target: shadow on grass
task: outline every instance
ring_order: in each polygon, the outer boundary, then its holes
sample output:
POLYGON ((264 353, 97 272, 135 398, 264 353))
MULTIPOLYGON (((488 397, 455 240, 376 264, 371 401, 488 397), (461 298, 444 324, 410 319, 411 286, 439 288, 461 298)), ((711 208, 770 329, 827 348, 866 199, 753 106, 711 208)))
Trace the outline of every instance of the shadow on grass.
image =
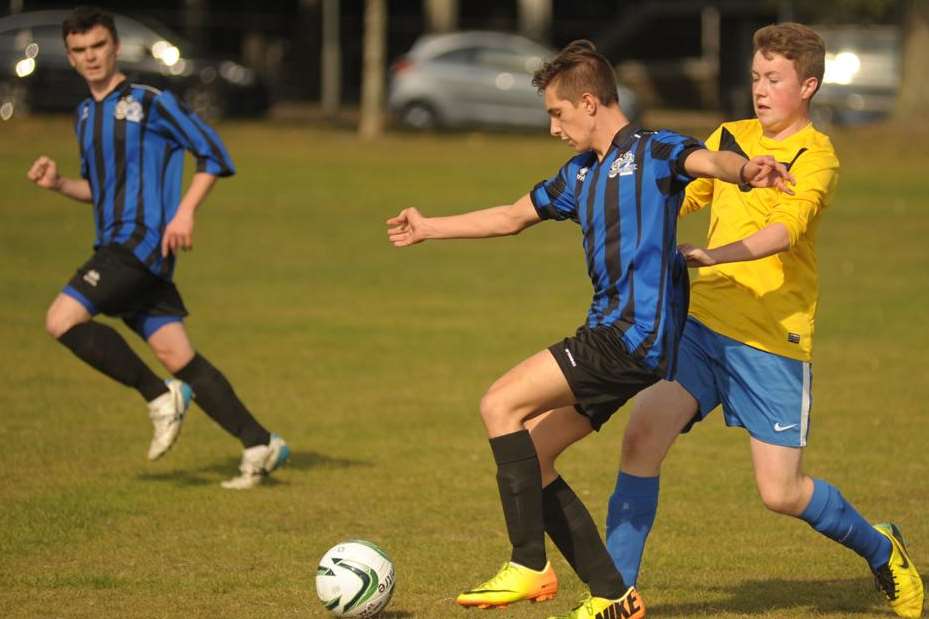
POLYGON ((404 619, 416 616, 413 613, 401 610, 388 610, 376 615, 376 619, 404 619))
MULTIPOLYGON (((777 579, 749 580, 730 587, 711 587, 706 591, 727 595, 728 599, 703 603, 659 604, 648 606, 649 614, 664 616, 698 615, 722 612, 735 614, 758 615, 796 608, 798 613, 805 613, 809 610, 820 613, 842 613, 852 615, 873 616, 877 607, 886 606, 885 596, 876 590, 872 580, 863 578, 840 580, 802 581, 777 579)), ((644 597, 648 599, 646 590, 644 597)))
MULTIPOLYGON (((136 478, 142 481, 148 481, 172 483, 179 486, 199 486, 216 484, 218 478, 226 479, 237 471, 240 462, 239 458, 227 458, 218 462, 192 470, 178 469, 155 473, 139 473, 136 478)), ((333 457, 314 452, 302 452, 292 451, 284 469, 289 470, 305 471, 317 468, 330 468, 337 469, 355 467, 368 467, 373 465, 370 461, 333 457)), ((272 486, 284 483, 274 476, 270 476, 261 484, 265 486, 272 486)))

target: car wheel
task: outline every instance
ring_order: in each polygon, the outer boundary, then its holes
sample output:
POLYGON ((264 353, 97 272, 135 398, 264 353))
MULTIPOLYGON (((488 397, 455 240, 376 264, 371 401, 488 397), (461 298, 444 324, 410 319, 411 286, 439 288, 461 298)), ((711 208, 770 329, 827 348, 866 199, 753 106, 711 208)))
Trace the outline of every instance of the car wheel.
POLYGON ((204 119, 211 121, 219 119, 224 116, 226 111, 223 99, 216 90, 202 85, 190 86, 184 93, 183 98, 187 107, 204 119))
POLYGON ((441 125, 439 116, 434 107, 427 103, 423 102, 412 102, 403 108, 400 115, 400 121, 402 125, 408 128, 419 131, 428 131, 437 129, 441 125))

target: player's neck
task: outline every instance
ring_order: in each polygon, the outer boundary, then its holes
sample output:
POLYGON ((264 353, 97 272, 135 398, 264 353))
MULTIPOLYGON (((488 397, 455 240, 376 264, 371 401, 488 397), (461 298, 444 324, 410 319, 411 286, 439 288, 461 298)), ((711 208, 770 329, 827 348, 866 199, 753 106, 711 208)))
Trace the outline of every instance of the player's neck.
POLYGON ((781 141, 790 137, 797 133, 809 125, 811 121, 808 113, 804 113, 770 126, 763 126, 763 133, 764 137, 778 141, 781 141))
POLYGON ((118 70, 107 78, 102 80, 93 82, 89 81, 87 83, 92 96, 95 101, 101 101, 120 83, 126 79, 125 75, 118 70))
POLYGON ((618 107, 608 107, 602 109, 600 113, 604 115, 598 123, 592 143, 592 148, 595 152, 599 161, 601 162, 613 144, 613 140, 618 132, 630 122, 628 119, 618 107))

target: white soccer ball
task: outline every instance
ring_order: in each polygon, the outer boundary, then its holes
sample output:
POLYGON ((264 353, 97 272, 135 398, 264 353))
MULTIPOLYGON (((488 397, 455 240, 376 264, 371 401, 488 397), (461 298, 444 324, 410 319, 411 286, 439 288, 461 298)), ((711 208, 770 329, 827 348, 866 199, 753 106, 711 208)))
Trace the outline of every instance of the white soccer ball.
POLYGON ((395 579, 393 564, 385 552, 373 543, 362 540, 349 540, 338 544, 325 553, 318 566, 316 578, 317 595, 325 607, 337 616, 366 618, 375 616, 389 603, 393 592, 395 579))

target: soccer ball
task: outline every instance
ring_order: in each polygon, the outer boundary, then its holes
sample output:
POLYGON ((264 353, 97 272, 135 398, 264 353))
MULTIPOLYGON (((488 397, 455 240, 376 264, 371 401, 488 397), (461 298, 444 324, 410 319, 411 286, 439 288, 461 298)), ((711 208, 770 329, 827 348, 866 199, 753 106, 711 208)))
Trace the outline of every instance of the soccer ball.
POLYGON ((393 592, 395 579, 393 564, 385 552, 373 543, 362 540, 349 540, 338 544, 325 553, 318 566, 316 578, 317 595, 325 607, 337 616, 366 618, 375 616, 389 603, 393 592))

